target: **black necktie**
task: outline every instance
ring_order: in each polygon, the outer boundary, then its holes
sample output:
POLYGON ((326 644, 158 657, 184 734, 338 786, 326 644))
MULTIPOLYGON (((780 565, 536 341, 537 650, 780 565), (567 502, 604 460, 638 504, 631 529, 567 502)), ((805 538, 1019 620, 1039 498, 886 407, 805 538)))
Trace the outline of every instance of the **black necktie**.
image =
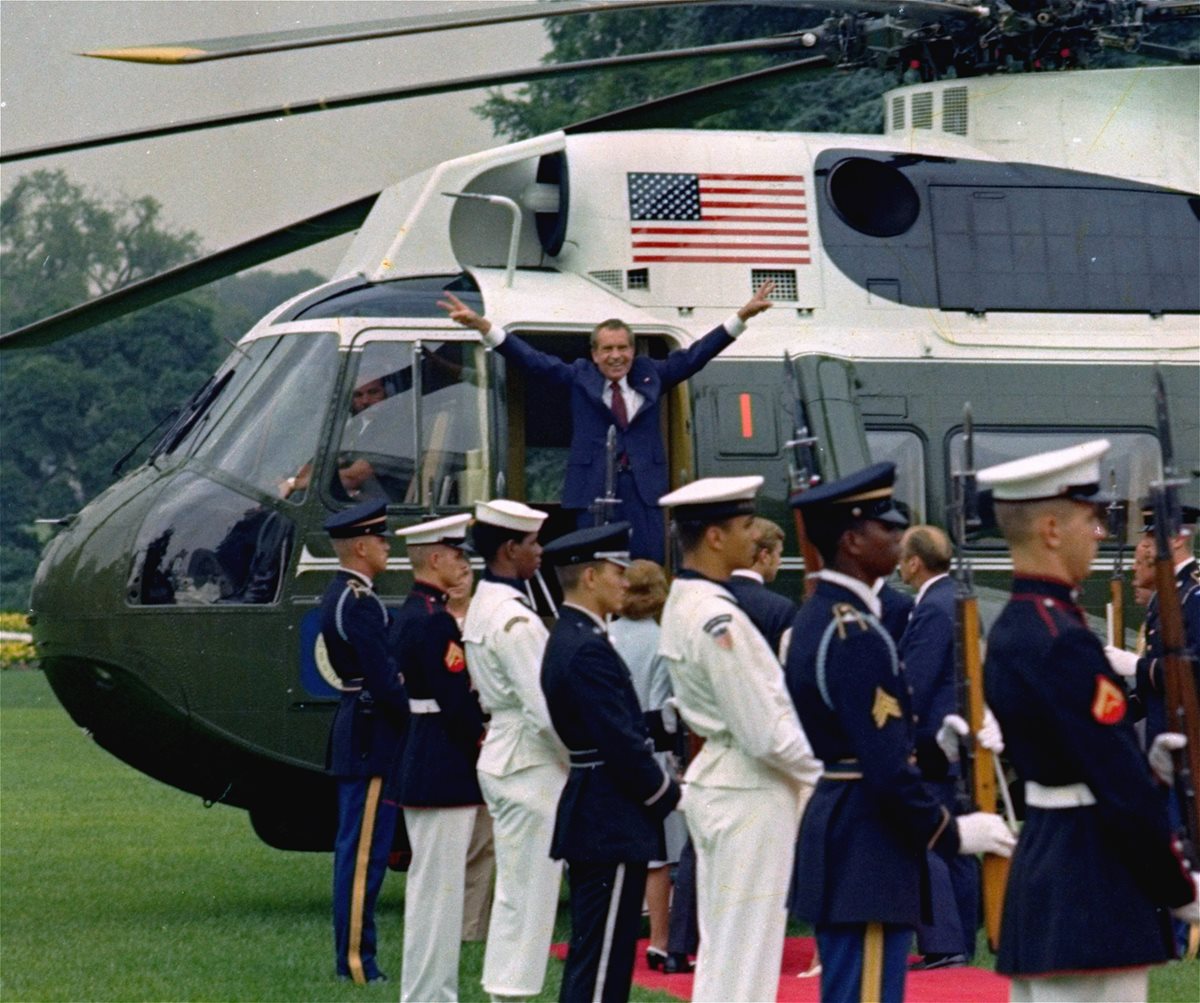
POLYGON ((628 416, 625 401, 618 381, 612 381, 611 385, 612 393, 611 407, 617 424, 622 430, 626 429, 628 425, 628 416))

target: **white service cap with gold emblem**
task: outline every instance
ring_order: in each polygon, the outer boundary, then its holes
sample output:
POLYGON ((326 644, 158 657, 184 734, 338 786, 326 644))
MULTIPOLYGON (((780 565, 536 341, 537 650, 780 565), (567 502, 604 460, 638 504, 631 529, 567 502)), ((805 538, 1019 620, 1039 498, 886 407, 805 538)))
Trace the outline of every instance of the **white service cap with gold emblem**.
POLYGON ((549 514, 530 507, 520 502, 507 499, 492 499, 494 500, 477 502, 475 508, 475 520, 480 523, 518 532, 527 533, 538 531, 549 514))
POLYGON ((1100 491, 1100 458, 1111 446, 1107 439, 1099 439, 1066 448, 1038 454, 979 470, 978 479, 981 485, 990 486, 995 501, 1024 502, 1064 498, 1091 503, 1106 503, 1112 499, 1100 491))
POLYGON ((407 546, 440 544, 465 550, 467 526, 471 518, 469 514, 463 513, 443 517, 415 525, 396 530, 396 535, 404 539, 407 546))
POLYGON ((661 497, 658 505, 673 510, 673 519, 684 522, 715 522, 743 514, 753 514, 755 510, 755 497, 764 482, 762 475, 745 475, 747 476, 702 478, 661 497))

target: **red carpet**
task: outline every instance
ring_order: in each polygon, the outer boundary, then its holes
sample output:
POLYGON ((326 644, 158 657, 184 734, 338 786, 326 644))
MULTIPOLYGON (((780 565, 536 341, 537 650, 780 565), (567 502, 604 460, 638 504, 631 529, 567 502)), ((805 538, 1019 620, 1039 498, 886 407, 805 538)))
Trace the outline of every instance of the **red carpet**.
MULTIPOLYGON (((970 967, 924 972, 911 972, 906 976, 905 1003, 1007 1003, 1009 992, 1009 980, 988 970, 970 967)), ((796 938, 785 939, 782 973, 777 999, 780 1003, 818 1003, 820 977, 801 979, 795 974, 807 969, 812 957, 814 944, 812 938, 796 938)), ((646 940, 639 941, 634 975, 635 984, 647 988, 664 991, 684 1000, 690 999, 693 981, 692 975, 665 975, 650 970, 645 963, 646 940)), ((557 957, 565 958, 566 944, 555 944, 552 950, 557 957)))

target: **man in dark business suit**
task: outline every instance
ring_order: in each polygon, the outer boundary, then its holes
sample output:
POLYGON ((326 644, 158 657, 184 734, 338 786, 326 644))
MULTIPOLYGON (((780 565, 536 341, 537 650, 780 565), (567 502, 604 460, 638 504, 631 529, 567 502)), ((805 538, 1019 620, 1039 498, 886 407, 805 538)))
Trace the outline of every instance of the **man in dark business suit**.
POLYGON ((742 333, 748 320, 769 308, 774 282, 768 281, 728 320, 685 349, 674 351, 661 361, 635 355, 632 331, 618 318, 602 321, 591 334, 591 360, 577 360, 571 364, 538 350, 472 310, 450 292, 439 304, 454 321, 483 335, 485 344, 536 378, 561 383, 571 390, 572 437, 562 500, 563 508, 577 510, 579 526, 592 525, 591 504, 604 494, 606 471, 605 441, 609 427, 616 427, 616 496, 621 502, 613 516, 631 524, 631 557, 665 563, 664 525, 657 499, 668 492, 667 458, 660 432, 659 401, 668 390, 698 372, 742 333))

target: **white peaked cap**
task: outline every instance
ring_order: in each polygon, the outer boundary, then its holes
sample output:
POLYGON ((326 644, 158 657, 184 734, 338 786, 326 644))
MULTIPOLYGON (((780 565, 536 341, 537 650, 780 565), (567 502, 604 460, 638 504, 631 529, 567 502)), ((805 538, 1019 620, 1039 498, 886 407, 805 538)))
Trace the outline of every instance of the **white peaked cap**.
POLYGON ((475 508, 475 520, 488 525, 524 533, 537 532, 549 514, 530 507, 520 502, 507 499, 495 499, 477 502, 475 508))
POLYGON ((1092 502, 1108 501, 1108 497, 1099 492, 1101 478, 1100 457, 1111 447, 1108 440, 1100 439, 1058 450, 1042 453, 979 470, 978 479, 982 485, 991 486, 995 501, 1025 501, 1046 500, 1060 497, 1092 502))
POLYGON ((747 476, 702 478, 661 497, 658 502, 660 506, 674 509, 674 516, 677 520, 688 521, 718 520, 741 514, 753 513, 754 499, 765 480, 760 474, 747 476))
POLYGON ((396 535, 403 538, 407 546, 437 544, 441 544, 462 549, 465 542, 467 526, 471 518, 469 514, 463 513, 444 517, 396 530, 396 535))

